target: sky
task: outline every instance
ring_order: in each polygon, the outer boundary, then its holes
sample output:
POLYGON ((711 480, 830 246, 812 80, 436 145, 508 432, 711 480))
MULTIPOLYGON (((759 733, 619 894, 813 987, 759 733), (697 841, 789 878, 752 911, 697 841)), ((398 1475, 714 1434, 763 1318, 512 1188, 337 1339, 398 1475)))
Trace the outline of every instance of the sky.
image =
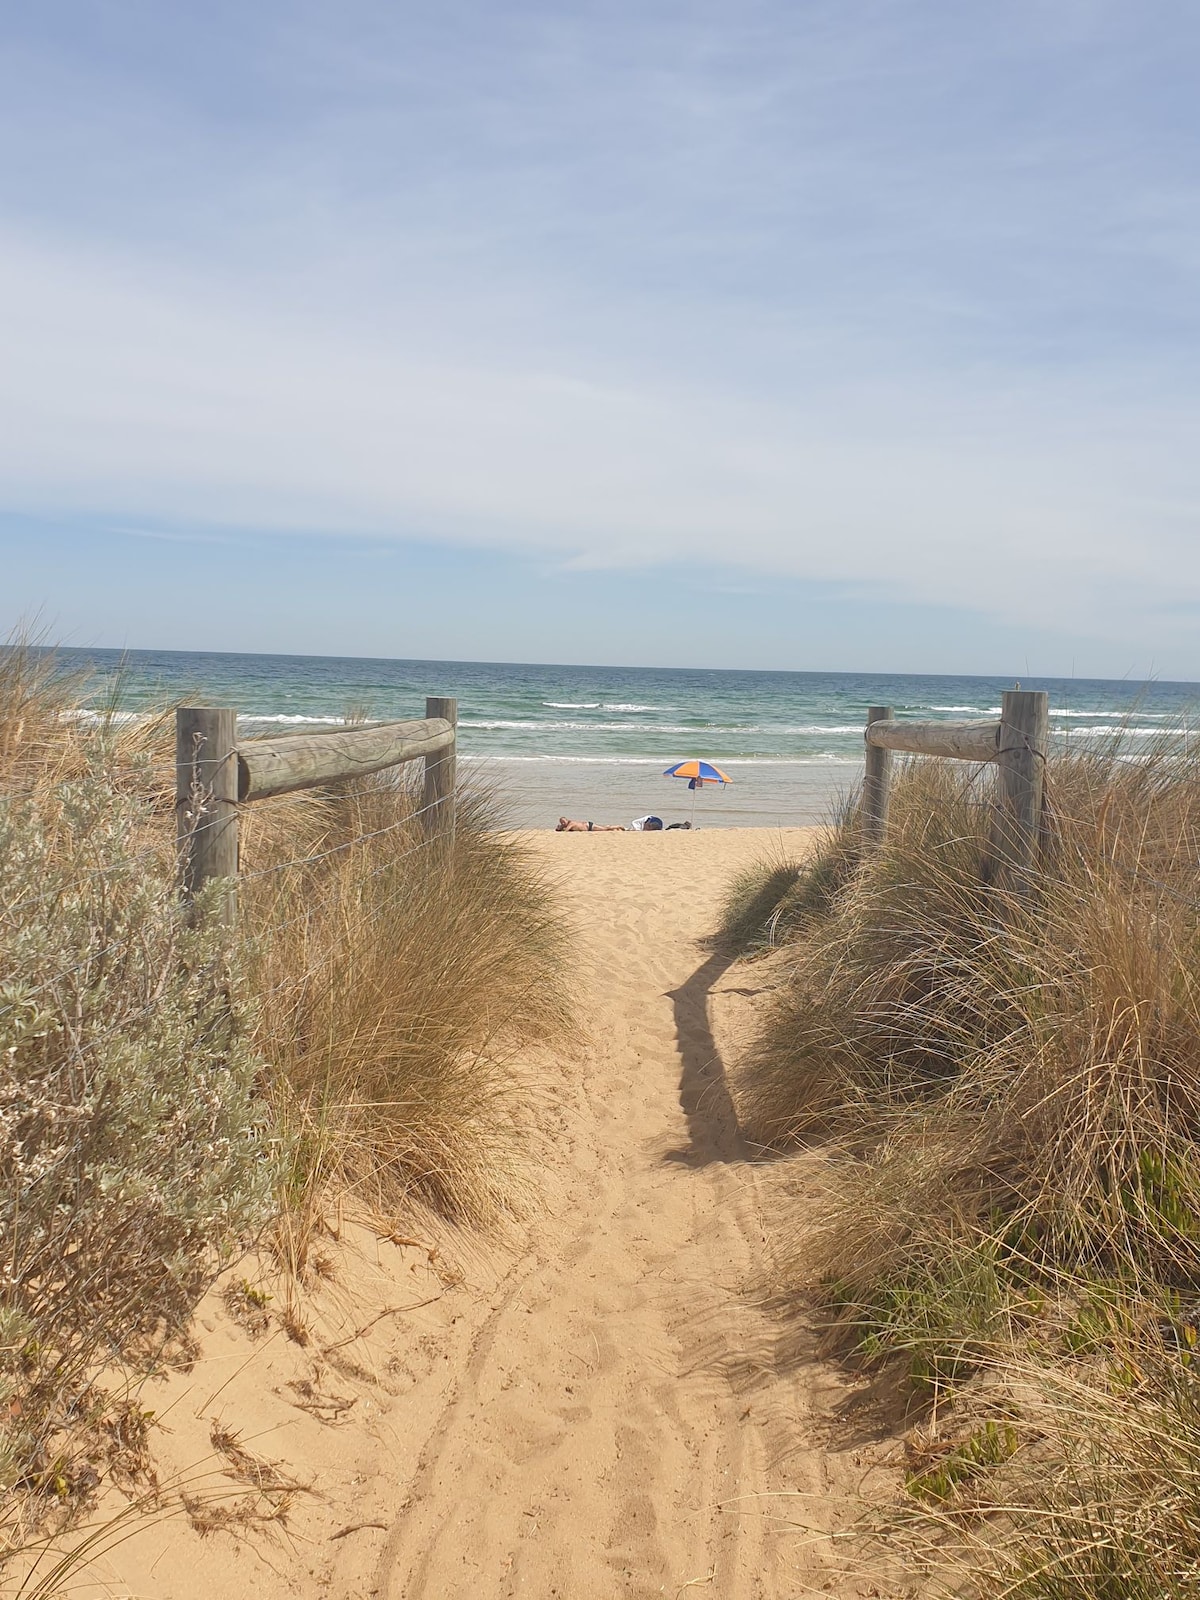
POLYGON ((1188 0, 724 0, 436 0, 206 0, 44 0, 0 13, 0 630, 28 621, 67 644, 525 661, 1200 679, 1200 96, 1200 9, 1188 0))

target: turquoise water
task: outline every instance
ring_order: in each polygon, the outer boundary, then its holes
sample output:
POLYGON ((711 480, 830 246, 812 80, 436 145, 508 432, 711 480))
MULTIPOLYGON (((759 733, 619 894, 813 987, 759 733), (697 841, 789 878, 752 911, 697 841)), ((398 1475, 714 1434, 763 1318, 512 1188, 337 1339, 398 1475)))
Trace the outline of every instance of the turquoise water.
MULTIPOLYGON (((819 819, 861 770, 862 731, 868 704, 893 705, 897 716, 954 721, 994 714, 1012 680, 980 677, 752 672, 407 661, 292 656, 67 650, 59 652, 66 664, 91 666, 100 693, 120 677, 120 704, 130 713, 169 697, 232 706, 246 734, 280 733, 330 725, 353 713, 381 720, 423 715, 426 694, 458 697, 461 756, 480 764, 504 790, 515 822, 551 826, 560 812, 601 821, 623 821, 651 809, 670 818, 688 815, 692 800, 685 787, 661 778, 662 767, 686 756, 703 755, 725 766, 735 782, 729 790, 703 792, 696 805, 697 821, 726 825, 800 823, 819 819)), ((1125 730, 1132 746, 1190 718, 1200 698, 1200 684, 1028 679, 1021 686, 1049 690, 1055 733, 1067 740, 1125 730)))

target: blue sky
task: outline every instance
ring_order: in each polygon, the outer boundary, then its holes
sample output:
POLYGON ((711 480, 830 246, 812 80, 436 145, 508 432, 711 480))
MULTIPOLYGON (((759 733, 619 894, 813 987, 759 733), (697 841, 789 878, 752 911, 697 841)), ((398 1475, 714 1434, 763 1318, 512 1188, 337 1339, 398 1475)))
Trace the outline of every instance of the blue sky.
POLYGON ((1149 7, 1103 0, 867 0, 586 4, 156 3, 41 0, 0 20, 0 453, 1 627, 33 614, 68 643, 696 665, 1200 677, 1200 473, 1197 335, 1200 330, 1200 10, 1176 0, 1149 7))

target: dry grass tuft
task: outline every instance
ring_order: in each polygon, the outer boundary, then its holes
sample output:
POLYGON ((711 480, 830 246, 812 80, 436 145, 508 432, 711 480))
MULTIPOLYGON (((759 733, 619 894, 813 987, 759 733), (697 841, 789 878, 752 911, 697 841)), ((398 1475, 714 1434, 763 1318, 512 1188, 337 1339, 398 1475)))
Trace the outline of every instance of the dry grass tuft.
MULTIPOLYGON (((243 907, 259 1009, 258 1043, 270 1063, 267 1088, 278 1126, 293 1152, 288 1204, 296 1213, 316 1204, 331 1184, 353 1195, 364 1209, 391 1215, 413 1197, 456 1217, 488 1225, 522 1208, 535 1191, 539 1088, 522 1061, 530 1049, 564 1037, 570 1018, 563 978, 565 930, 541 871, 521 843, 497 831, 498 816, 485 794, 463 794, 453 842, 426 840, 413 793, 384 781, 318 797, 252 821, 245 854, 249 873, 368 834, 361 845, 249 881, 243 907)), ((304 1256, 307 1240, 299 1234, 292 1253, 304 1256)))
POLYGON ((843 807, 841 814, 822 834, 802 862, 770 853, 740 871, 731 879, 723 899, 715 942, 732 952, 745 955, 764 952, 795 939, 800 932, 825 914, 855 868, 857 856, 852 800, 843 807))
POLYGON ((1200 765, 1179 740, 1129 761, 1118 743, 1053 760, 1046 775, 1054 825, 1034 897, 1019 902, 981 884, 980 866, 990 826, 990 795, 980 775, 946 764, 912 764, 897 785, 887 846, 845 879, 825 915, 810 921, 787 947, 785 979, 735 1092, 750 1135, 782 1150, 819 1136, 834 1139, 827 1202, 781 1243, 782 1272, 794 1289, 814 1285, 830 1313, 833 1336, 872 1361, 900 1361, 916 1389, 935 1402, 955 1445, 912 1475, 914 1500, 960 1508, 995 1495, 1006 1504, 1007 1544, 977 1538, 955 1593, 1018 1594, 1025 1600, 1197 1594, 1200 1547, 1187 1484, 1200 1481, 1193 1358, 1200 1294, 1200 765), (985 1395, 982 1416, 955 1436, 951 1406, 985 1395), (1163 1496, 1172 1509, 1151 1514, 1147 1496, 1163 1496))

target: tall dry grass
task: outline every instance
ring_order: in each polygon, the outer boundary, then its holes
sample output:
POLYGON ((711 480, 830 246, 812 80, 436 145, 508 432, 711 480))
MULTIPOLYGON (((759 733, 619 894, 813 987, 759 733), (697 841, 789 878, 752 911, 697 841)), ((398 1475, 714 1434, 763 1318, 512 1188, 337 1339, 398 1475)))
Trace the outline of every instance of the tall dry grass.
POLYGON ((136 1386, 159 1363, 217 1269, 274 1218, 300 1270, 308 1237, 329 1198, 393 1213, 412 1197, 480 1223, 519 1209, 533 1191, 543 1083, 525 1064, 529 1052, 566 1034, 565 931, 549 886, 482 796, 462 795, 454 840, 428 841, 411 791, 382 779, 248 808, 244 818, 241 920, 234 934, 182 916, 175 890, 172 716, 126 718, 113 703, 79 714, 86 685, 63 675, 47 653, 18 646, 0 650, 0 1408, 0 1535, 13 1547, 50 1512, 69 1514, 90 1497, 110 1449, 146 1432, 136 1386))
POLYGON ((736 955, 762 954, 795 941, 804 930, 825 915, 857 867, 858 853, 852 799, 839 802, 832 820, 801 860, 776 851, 740 869, 730 880, 722 898, 716 942, 736 955))
POLYGON ((485 792, 460 794, 453 841, 427 840, 417 793, 382 779, 247 816, 243 917, 258 1013, 257 1041, 269 1064, 267 1094, 292 1151, 288 1200, 296 1211, 314 1205, 331 1182, 369 1208, 392 1210, 412 1196, 466 1221, 488 1224, 521 1208, 535 1189, 540 1096, 537 1077, 522 1065, 531 1050, 565 1037, 571 1012, 564 978, 566 933, 550 887, 528 849, 498 829, 497 807, 485 792))
MULTIPOLYGON (((815 1289, 829 1312, 833 1337, 869 1360, 900 1363, 917 1393, 936 1400, 945 1429, 966 1394, 991 1396, 976 1425, 912 1471, 915 1500, 947 1510, 980 1503, 984 1478, 1006 1504, 1004 1540, 977 1539, 952 1592, 1046 1597, 1194 1595, 1200 1566, 1193 1361, 1200 1297, 1200 762, 1176 739, 1130 759, 1120 743, 1055 758, 1046 771, 1052 830, 1032 897, 1018 900, 983 886, 979 868, 990 830, 991 798, 981 775, 945 763, 911 765, 897 784, 888 839, 787 948, 776 1002, 735 1089, 746 1131, 768 1148, 832 1140, 826 1203, 781 1241, 781 1274, 795 1288, 815 1289), (1091 1396, 1088 1407, 1067 1401, 1073 1389, 1091 1396)), ((852 850, 854 819, 846 820, 840 842, 852 850)))

